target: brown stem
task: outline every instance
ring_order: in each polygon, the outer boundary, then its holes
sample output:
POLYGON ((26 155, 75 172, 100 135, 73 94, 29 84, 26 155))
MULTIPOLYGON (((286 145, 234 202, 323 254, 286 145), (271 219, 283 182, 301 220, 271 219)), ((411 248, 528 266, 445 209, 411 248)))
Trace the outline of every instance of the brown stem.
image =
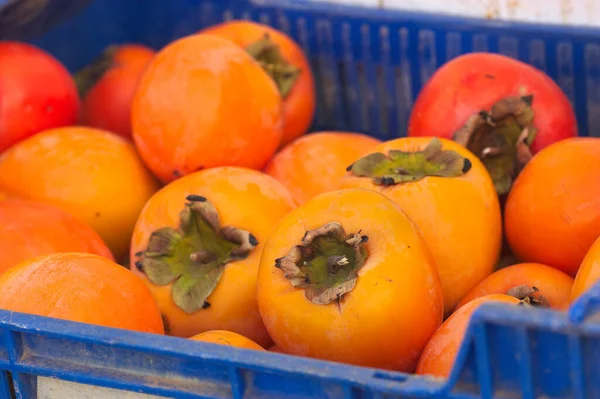
POLYGON ((483 110, 471 116, 463 126, 454 135, 454 141, 466 147, 479 157, 488 170, 494 182, 497 191, 499 195, 508 193, 515 178, 532 157, 530 147, 536 135, 536 130, 533 126, 534 112, 531 106, 533 100, 532 96, 502 98, 492 106, 489 112, 483 110))
POLYGON ((368 241, 368 237, 359 233, 347 235, 339 223, 333 222, 313 230, 307 231, 300 245, 294 246, 286 256, 276 259, 275 266, 283 271, 286 279, 295 287, 304 289, 306 298, 315 304, 324 305, 340 298, 353 289, 358 278, 358 272, 363 266, 367 258, 367 252, 364 244, 368 241))

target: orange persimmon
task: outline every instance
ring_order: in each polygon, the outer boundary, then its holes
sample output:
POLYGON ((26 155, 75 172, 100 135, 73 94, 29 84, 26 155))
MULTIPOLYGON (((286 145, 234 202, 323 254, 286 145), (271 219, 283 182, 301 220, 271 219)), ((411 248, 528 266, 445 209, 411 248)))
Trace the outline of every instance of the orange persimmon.
POLYGON ((86 125, 107 130, 120 135, 131 140, 131 105, 137 84, 143 73, 145 68, 156 52, 148 47, 137 44, 124 44, 107 47, 97 60, 76 74, 76 79, 82 99, 80 114, 81 122, 86 125))
POLYGON ((85 222, 97 232, 109 247, 117 260, 121 260, 128 252, 131 235, 137 216, 147 200, 158 188, 158 183, 144 166, 131 142, 121 137, 102 130, 85 127, 74 126, 47 130, 18 143, 0 156, 0 189, 12 197, 32 200, 53 205, 66 211, 85 222))
POLYGON ((266 347, 272 343, 260 317, 256 297, 257 272, 263 245, 269 233, 277 221, 296 206, 292 196, 281 183, 261 172, 237 167, 219 167, 196 172, 171 182, 152 197, 141 212, 133 233, 130 262, 132 270, 148 284, 165 317, 168 334, 187 338, 209 330, 226 330, 240 334, 266 347))
POLYGON ((420 353, 443 319, 443 295, 433 259, 417 228, 400 208, 383 195, 370 190, 348 189, 318 195, 288 214, 274 227, 264 248, 260 264, 258 280, 258 304, 265 325, 277 347, 287 353, 366 366, 410 372, 414 370, 420 353))
POLYGON ((570 296, 570 302, 574 301, 584 292, 600 281, 600 237, 594 243, 585 256, 579 268, 576 276, 574 282, 570 296))
POLYGON ((251 349, 265 351, 265 349, 253 341, 239 334, 224 330, 211 330, 196 335, 190 338, 191 340, 200 341, 217 344, 247 349, 251 349))
POLYGON ((242 47, 255 58, 276 83, 283 100, 284 125, 281 146, 286 145, 307 132, 313 120, 316 104, 315 84, 309 62, 299 45, 283 32, 266 25, 244 20, 226 22, 203 29, 201 33, 216 35, 230 40, 242 47))
POLYGON ((516 305, 520 304, 521 300, 509 295, 499 294, 492 294, 474 299, 457 310, 447 319, 443 323, 431 338, 421 355, 416 371, 417 374, 421 374, 432 375, 438 377, 448 377, 454 365, 459 350, 463 341, 469 322, 474 311, 482 304, 486 302, 498 302, 516 305))
POLYGON ((300 205, 314 196, 328 191, 339 182, 345 174, 345 168, 356 159, 371 151, 380 141, 374 138, 361 134, 341 132, 318 132, 304 136, 287 145, 276 154, 265 168, 265 172, 283 183, 294 195, 300 205))
POLYGON ((505 211, 505 231, 508 242, 514 254, 524 262, 537 262, 554 267, 574 277, 580 265, 593 243, 600 235, 600 165, 597 161, 600 157, 600 138, 580 137, 559 141, 541 150, 525 167, 516 180, 506 202, 505 211))
POLYGON ((502 238, 502 222, 499 201, 492 181, 486 169, 476 156, 464 147, 447 139, 429 138, 401 138, 383 143, 375 148, 372 153, 358 160, 348 168, 349 172, 342 182, 340 188, 365 188, 375 190, 387 196, 399 205, 418 226, 433 254, 444 292, 445 315, 449 314, 464 295, 493 271, 500 254, 502 238))
POLYGON ((103 257, 91 254, 77 253, 58 253, 26 260, 8 270, 0 276, 0 309, 26 313, 109 327, 153 333, 164 334, 164 330, 160 312, 149 290, 142 281, 127 269, 103 257))
POLYGON ((63 252, 71 252, 90 253, 105 257, 110 260, 114 259, 109 249, 96 232, 90 227, 73 216, 55 207, 46 204, 13 199, 0 201, 0 274, 24 260, 44 255, 63 252))
POLYGON ((281 142, 283 122, 282 100, 275 83, 253 58, 244 50, 229 40, 214 35, 196 34, 176 40, 158 52, 146 68, 137 88, 132 105, 132 134, 139 153, 147 165, 160 180, 166 183, 201 169, 222 166, 238 166, 261 170, 273 155, 281 142))
POLYGON ((508 294, 518 298, 529 300, 533 306, 549 307, 558 310, 563 310, 569 305, 569 298, 574 282, 573 278, 561 271, 545 265, 534 263, 521 263, 500 269, 489 276, 470 291, 457 305, 457 309, 474 299, 483 296, 493 294, 508 294))

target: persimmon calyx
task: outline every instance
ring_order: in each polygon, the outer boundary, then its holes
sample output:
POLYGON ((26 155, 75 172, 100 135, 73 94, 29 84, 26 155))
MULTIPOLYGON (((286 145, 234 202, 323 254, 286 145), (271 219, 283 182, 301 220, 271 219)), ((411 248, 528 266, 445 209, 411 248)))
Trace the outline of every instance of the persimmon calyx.
POLYGON ((463 127, 456 131, 454 135, 454 141, 466 147, 479 157, 489 172, 494 182, 496 190, 499 195, 508 193, 516 176, 533 156, 530 147, 536 136, 537 132, 533 125, 535 113, 531 106, 534 96, 528 95, 526 96, 516 96, 503 98, 494 104, 489 111, 483 110, 469 118, 463 127))
POLYGON ((534 286, 523 285, 519 285, 512 288, 507 291, 507 295, 512 296, 533 307, 547 308, 551 306, 548 301, 545 297, 541 295, 538 288, 534 286))
POLYGON ((80 98, 84 98, 87 92, 103 77, 105 73, 115 65, 114 60, 114 54, 117 50, 117 46, 108 46, 98 57, 85 67, 79 70, 74 76, 74 80, 80 96, 80 98))
POLYGON ((188 314, 211 306, 207 300, 218 284, 227 263, 238 260, 245 259, 258 244, 257 239, 248 231, 233 227, 221 227, 217 210, 206 198, 196 195, 190 195, 186 197, 187 202, 180 216, 179 228, 165 227, 158 229, 151 234, 147 247, 141 254, 137 267, 145 273, 150 281, 157 285, 166 285, 173 282, 171 292, 174 303, 188 314))
POLYGON ((265 71, 275 82, 281 95, 284 99, 289 95, 295 84, 301 71, 301 69, 292 64, 284 58, 281 53, 279 45, 272 41, 269 34, 267 32, 262 38, 246 47, 246 51, 258 62, 265 71))
POLYGON ((471 161, 452 150, 443 150, 441 141, 434 137, 423 151, 409 152, 397 150, 390 150, 388 155, 378 152, 372 153, 358 160, 346 169, 356 176, 372 178, 373 183, 377 185, 389 186, 401 183, 416 181, 428 176, 447 177, 455 177, 460 176, 468 172, 472 166, 471 161))
POLYGON ((283 271, 286 279, 295 287, 304 289, 305 297, 314 304, 325 305, 339 299, 353 289, 358 279, 358 272, 364 265, 368 255, 364 244, 368 241, 368 237, 359 233, 347 235, 339 223, 333 222, 313 230, 307 231, 302 239, 301 244, 293 247, 286 256, 276 259, 275 266, 283 271))

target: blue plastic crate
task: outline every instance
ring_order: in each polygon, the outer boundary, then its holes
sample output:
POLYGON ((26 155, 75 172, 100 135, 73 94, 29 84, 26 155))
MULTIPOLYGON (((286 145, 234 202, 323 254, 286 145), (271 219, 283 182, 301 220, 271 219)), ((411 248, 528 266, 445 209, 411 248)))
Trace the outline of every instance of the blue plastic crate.
MULTIPOLYGON (((486 304, 475 313, 450 379, 442 380, 269 353, 233 349, 175 338, 128 332, 39 317, 0 311, 0 397, 9 397, 12 391, 20 398, 29 398, 43 392, 48 397, 83 397, 81 386, 63 386, 55 379, 90 385, 87 390, 117 398, 97 386, 178 398, 330 398, 357 399, 426 398, 600 398, 600 325, 593 321, 600 308, 600 284, 573 305, 568 314, 486 304)), ((73 71, 90 62, 106 45, 137 41, 158 48, 172 40, 219 21, 235 18, 249 18, 276 26, 296 38, 310 58, 318 82, 319 106, 314 128, 361 131, 383 139, 404 135, 410 106, 422 85, 439 65, 460 54, 472 51, 500 52, 531 63, 555 79, 574 104, 582 136, 600 133, 600 30, 532 25, 325 5, 296 0, 96 0, 85 2, 51 0, 32 23, 0 26, 0 38, 27 39, 53 53, 73 71)))

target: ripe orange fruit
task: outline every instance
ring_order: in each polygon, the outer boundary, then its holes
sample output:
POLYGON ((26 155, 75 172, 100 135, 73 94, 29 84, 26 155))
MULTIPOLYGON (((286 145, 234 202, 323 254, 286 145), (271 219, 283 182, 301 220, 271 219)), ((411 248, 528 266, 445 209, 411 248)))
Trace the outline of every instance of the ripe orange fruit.
POLYGON ((212 34, 228 39, 242 47, 255 58, 274 80, 284 101, 283 106, 284 120, 282 146, 288 144, 308 131, 313 120, 316 106, 315 84, 309 62, 302 50, 296 42, 284 33, 266 25, 243 20, 225 22, 202 30, 201 33, 212 34))
POLYGON ((90 65, 79 72, 76 77, 83 100, 80 114, 81 122, 86 125, 110 131, 129 139, 131 138, 131 105, 136 87, 147 65, 155 54, 154 50, 142 45, 134 44, 125 44, 116 46, 110 46, 90 65))
POLYGON ((453 368, 458 351, 462 343, 469 322, 474 311, 485 302, 499 302, 517 305, 522 301, 512 296, 501 294, 493 294, 474 299, 457 310, 447 319, 443 323, 431 338, 421 355, 415 374, 424 374, 439 377, 448 377, 453 368))
POLYGON ((99 234, 118 260, 127 254, 132 230, 138 215, 147 200, 158 188, 158 183, 145 168, 131 143, 123 138, 102 130, 83 127, 66 127, 48 130, 20 142, 0 156, 0 188, 11 196, 47 203, 67 211, 89 225, 99 234))
POLYGON ((354 364, 409 372, 413 371, 421 351, 443 319, 443 295, 433 260, 425 242, 410 219, 388 198, 374 191, 351 189, 331 192, 318 195, 284 217, 272 231, 262 253, 258 278, 258 303, 264 323, 275 344, 286 353, 354 364))
POLYGON ((0 276, 0 309, 26 313, 115 328, 162 334, 164 330, 160 313, 148 289, 139 278, 123 267, 103 257, 91 254, 75 253, 58 253, 27 260, 10 269, 0 276))
POLYGON ((599 281, 600 281, 600 239, 598 237, 585 256, 578 270, 570 296, 570 302, 575 301, 581 294, 589 289, 599 281))
POLYGON ((240 334, 267 348, 271 342, 260 317, 256 300, 256 281, 261 252, 267 236, 277 221, 295 207, 293 197, 285 187, 274 179, 258 171, 236 167, 219 167, 194 173, 170 183, 155 194, 141 212, 133 234, 130 263, 132 270, 148 284, 164 315, 169 334, 186 338, 210 330, 226 330, 240 334))
POLYGON ((247 349, 251 349, 265 351, 265 349, 253 341, 239 334, 223 330, 214 330, 208 331, 195 335, 189 339, 193 340, 200 341, 229 346, 247 349))
POLYGON ((418 226, 433 254, 444 292, 445 315, 449 314, 464 295, 493 271, 500 254, 502 235, 502 223, 499 202, 491 179, 482 163, 467 149, 449 140, 433 138, 402 138, 386 142, 374 148, 372 153, 356 161, 349 169, 348 175, 342 180, 341 188, 365 188, 375 190, 387 196, 400 206, 418 226))
POLYGON ((0 219, 1 223, 0 236, 0 274, 22 261, 39 256, 63 252, 69 252, 92 253, 114 261, 112 254, 100 237, 93 229, 66 212, 52 206, 35 202, 11 199, 0 202, 0 219))
POLYGON ((70 125, 76 122, 77 115, 80 105, 79 98, 75 84, 67 69, 51 55, 37 47, 26 43, 10 41, 0 41, 0 153, 16 143, 43 130, 51 128, 70 125))
POLYGON ((560 141, 540 151, 527 165, 516 180, 507 200, 505 208, 505 227, 507 239, 514 254, 523 261, 542 263, 559 269, 574 277, 580 265, 589 249, 600 234, 600 181, 597 177, 600 173, 600 166, 597 161, 600 157, 600 139, 582 137, 560 141))
POLYGON ((318 132, 302 137, 286 146, 273 157, 265 169, 265 172, 283 183, 294 195, 300 205, 316 195, 330 190, 345 176, 345 168, 358 158, 371 151, 381 141, 365 135, 341 132, 318 132))
POLYGON ((217 36, 197 34, 180 39, 170 44, 157 53, 146 69, 138 85, 132 106, 133 137, 141 157, 158 178, 165 183, 197 170, 219 166, 238 166, 256 169, 262 169, 280 144, 283 124, 281 97, 274 82, 253 58, 242 49, 230 41, 217 36))
POLYGON ((558 310, 564 310, 568 305, 574 279, 557 269, 542 264, 532 263, 521 263, 500 269, 489 276, 476 286, 461 300, 457 306, 459 308, 474 299, 491 294, 508 294, 528 301, 535 306, 548 307, 558 310))

